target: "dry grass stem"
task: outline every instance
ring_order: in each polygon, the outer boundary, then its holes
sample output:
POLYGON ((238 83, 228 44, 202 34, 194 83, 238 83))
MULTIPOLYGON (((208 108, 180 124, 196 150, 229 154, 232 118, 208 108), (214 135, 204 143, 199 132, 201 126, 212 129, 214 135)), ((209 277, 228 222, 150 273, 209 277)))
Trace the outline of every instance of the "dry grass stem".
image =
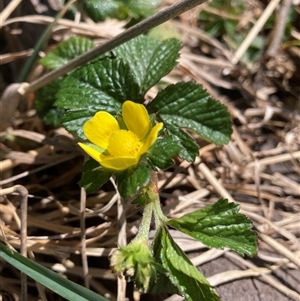
POLYGON ((242 43, 236 51, 231 59, 232 64, 237 64, 252 42, 259 32, 260 32, 264 25, 278 5, 280 1, 281 0, 272 0, 265 9, 262 14, 246 37, 242 43))
POLYGON ((16 8, 21 2, 23 0, 12 0, 3 10, 0 14, 0 21, 1 19, 0 28, 2 28, 4 24, 4 23, 6 20, 16 8))

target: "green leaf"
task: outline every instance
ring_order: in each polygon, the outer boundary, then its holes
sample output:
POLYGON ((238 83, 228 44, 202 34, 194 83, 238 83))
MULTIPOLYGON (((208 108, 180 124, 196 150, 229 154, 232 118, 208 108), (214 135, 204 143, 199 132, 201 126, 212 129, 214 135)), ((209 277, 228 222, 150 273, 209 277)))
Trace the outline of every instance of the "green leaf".
POLYGON ((148 293, 155 295, 162 294, 162 293, 175 294, 180 294, 179 290, 178 289, 171 281, 167 275, 169 275, 169 272, 165 273, 159 272, 161 271, 156 270, 156 276, 155 278, 151 278, 150 281, 149 288, 147 292, 148 293))
POLYGON ((239 206, 224 199, 220 199, 217 203, 185 215, 179 219, 171 220, 166 224, 178 230, 187 234, 200 241, 209 247, 213 247, 221 249, 227 247, 237 252, 242 255, 246 254, 247 255, 252 256, 256 253, 257 241, 257 235, 251 230, 252 226, 251 221, 245 216, 239 213, 239 206))
POLYGON ((143 17, 147 17, 155 13, 155 12, 154 8, 162 1, 160 0, 121 0, 121 1, 127 9, 130 16, 134 18, 137 18, 141 16, 143 17))
POLYGON ((112 0, 108 1, 104 0, 80 0, 79 2, 84 10, 88 15, 91 18, 96 22, 103 21, 108 17, 113 18, 125 19, 145 17, 149 16, 155 12, 154 7, 159 4, 162 0, 112 0))
MULTIPOLYGON (((65 64, 72 59, 86 52, 94 47, 94 45, 92 41, 88 39, 80 37, 72 37, 69 39, 59 44, 54 50, 50 52, 43 58, 40 61, 41 64, 50 69, 55 69, 65 64)), ((54 104, 56 100, 56 94, 59 90, 64 79, 60 78, 51 82, 51 83, 40 89, 38 91, 36 95, 35 106, 37 110, 38 115, 42 118, 45 123, 49 125, 57 126, 61 125, 62 118, 65 111, 64 109, 55 107, 54 104)))
POLYGON ((176 136, 182 146, 182 148, 179 154, 180 157, 190 162, 196 161, 195 160, 196 156, 198 156, 199 152, 199 147, 193 138, 187 133, 178 127, 171 125, 173 124, 164 123, 165 127, 169 130, 167 131, 174 136, 176 136))
POLYGON ((203 138, 218 145, 222 145, 229 142, 232 131, 232 125, 230 116, 225 106, 211 97, 210 94, 205 91, 201 85, 190 82, 181 82, 175 85, 170 85, 164 90, 157 95, 155 99, 151 102, 147 108, 151 111, 157 111, 168 130, 170 126, 180 128, 185 128, 194 131, 203 138))
POLYGON ((65 111, 65 112, 62 119, 62 123, 68 131, 74 134, 74 135, 82 140, 86 140, 86 138, 83 132, 83 126, 86 121, 90 119, 95 114, 94 110, 81 109, 77 109, 75 110, 71 110, 65 111))
POLYGON ((175 38, 179 40, 183 40, 183 36, 180 32, 178 28, 176 26, 172 21, 168 21, 156 27, 155 27, 149 31, 148 35, 151 39, 152 38, 160 40, 164 40, 172 38, 175 38))
POLYGON ((56 127, 61 125, 62 118, 65 110, 60 108, 56 108, 54 105, 56 99, 56 95, 60 88, 62 81, 61 77, 58 79, 53 81, 47 85, 37 91, 36 96, 35 102, 35 106, 38 115, 46 124, 55 126, 56 127))
POLYGON ((98 162, 90 158, 89 160, 85 162, 81 170, 83 173, 81 179, 78 183, 80 186, 85 188, 87 192, 88 193, 89 193, 93 192, 99 188, 108 181, 111 176, 112 176, 113 172, 110 171, 102 168, 98 162))
POLYGON ((61 276, 54 272, 31 260, 24 257, 18 253, 12 250, 0 242, 0 257, 19 270, 36 281, 40 283, 51 290, 67 300, 74 301, 107 301, 109 300, 99 295, 94 292, 87 289, 61 276))
POLYGON ((91 19, 96 22, 104 21, 107 17, 114 17, 114 16, 117 12, 120 6, 119 2, 115 0, 108 0, 110 1, 104 0, 80 0, 79 2, 82 7, 91 19))
MULTIPOLYGON (((186 301, 208 301, 206 300, 215 301, 221 301, 207 280, 193 264, 186 255, 175 242, 165 227, 163 227, 158 230, 154 239, 154 256, 159 263, 166 269, 169 271, 168 278, 170 279, 172 286, 177 288, 178 292, 184 296, 186 301)), ((171 284, 166 284, 166 290, 169 290, 171 284)), ((162 283, 157 283, 158 288, 162 283)), ((173 287, 171 293, 173 293, 174 289, 173 287)))
POLYGON ((148 168, 146 166, 142 165, 138 165, 137 167, 132 169, 128 169, 121 173, 116 176, 116 180, 118 187, 118 189, 120 193, 123 198, 127 198, 135 194, 141 188, 145 186, 149 183, 150 179, 150 172, 148 168))
POLYGON ((68 109, 63 119, 63 124, 68 131, 72 132, 82 139, 86 139, 82 130, 82 126, 87 120, 92 118, 97 111, 105 111, 115 115, 121 111, 121 105, 124 101, 129 100, 136 102, 141 102, 139 94, 139 88, 131 72, 130 67, 119 59, 104 58, 93 62, 75 71, 65 78, 57 95, 57 100, 55 104, 59 107, 64 109, 68 109))
POLYGON ((180 41, 173 39, 162 41, 155 40, 145 36, 140 36, 116 48, 114 52, 116 56, 121 58, 131 66, 134 75, 141 89, 141 94, 145 94, 146 91, 157 83, 161 78, 167 74, 176 66, 179 55, 179 51, 181 47, 180 41))
POLYGON ((168 135, 167 137, 160 139, 159 138, 147 153, 147 158, 152 161, 150 162, 155 166, 156 166, 161 169, 165 169, 170 167, 174 164, 172 158, 178 154, 182 148, 180 144, 178 144, 178 140, 173 136, 172 135, 168 135))
POLYGON ((40 63, 44 66, 50 69, 56 69, 67 63, 67 62, 80 55, 88 51, 94 47, 93 41, 89 39, 81 37, 72 37, 67 40, 61 43, 53 50, 47 54, 44 58, 40 59, 40 63))

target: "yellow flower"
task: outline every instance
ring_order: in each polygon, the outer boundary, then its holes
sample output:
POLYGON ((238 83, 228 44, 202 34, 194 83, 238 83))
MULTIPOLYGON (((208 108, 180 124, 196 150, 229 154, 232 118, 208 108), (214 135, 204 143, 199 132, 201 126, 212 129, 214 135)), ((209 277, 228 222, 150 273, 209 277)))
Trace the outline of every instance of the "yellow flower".
POLYGON ((84 134, 95 147, 82 143, 78 143, 83 150, 90 156, 101 164, 105 168, 117 171, 121 171, 138 164, 141 156, 153 145, 157 138, 159 132, 163 126, 163 123, 159 123, 152 127, 150 118, 146 109, 143 105, 135 103, 131 101, 125 101, 122 106, 122 116, 125 126, 120 126, 117 120, 109 112, 101 111, 97 112, 94 117, 86 122, 83 127, 84 134))

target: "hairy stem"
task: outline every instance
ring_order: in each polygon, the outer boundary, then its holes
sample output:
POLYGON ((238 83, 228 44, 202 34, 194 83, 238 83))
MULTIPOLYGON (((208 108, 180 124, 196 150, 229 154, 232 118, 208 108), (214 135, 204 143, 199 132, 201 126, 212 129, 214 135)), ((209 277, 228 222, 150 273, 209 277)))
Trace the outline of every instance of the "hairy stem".
POLYGON ((143 216, 138 233, 134 239, 134 240, 144 240, 144 239, 148 240, 148 236, 150 228, 152 218, 152 214, 154 215, 155 223, 157 229, 166 223, 168 219, 163 213, 161 209, 160 199, 159 195, 158 186, 158 180, 156 171, 151 171, 151 179, 149 183, 145 189, 146 190, 145 195, 147 195, 148 199, 144 209, 143 216))
POLYGON ((144 240, 148 241, 148 236, 149 234, 152 217, 153 209, 153 204, 154 203, 150 202, 145 206, 143 213, 143 215, 142 219, 138 233, 134 239, 135 240, 144 240))
POLYGON ((157 173, 153 171, 151 171, 151 178, 149 190, 151 201, 151 202, 153 205, 153 209, 156 227, 157 228, 159 228, 168 221, 168 219, 164 214, 162 211, 160 201, 158 186, 158 182, 157 173))

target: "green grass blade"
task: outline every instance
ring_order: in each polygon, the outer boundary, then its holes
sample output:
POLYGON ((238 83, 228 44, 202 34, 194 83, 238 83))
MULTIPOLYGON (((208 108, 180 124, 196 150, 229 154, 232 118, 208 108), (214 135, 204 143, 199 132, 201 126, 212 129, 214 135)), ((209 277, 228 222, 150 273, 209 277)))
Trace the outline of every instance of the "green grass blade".
POLYGON ((56 273, 29 259, 12 250, 0 242, 0 257, 13 266, 25 274, 61 296, 66 299, 72 301, 107 301, 109 300, 73 282, 62 277, 56 273))

